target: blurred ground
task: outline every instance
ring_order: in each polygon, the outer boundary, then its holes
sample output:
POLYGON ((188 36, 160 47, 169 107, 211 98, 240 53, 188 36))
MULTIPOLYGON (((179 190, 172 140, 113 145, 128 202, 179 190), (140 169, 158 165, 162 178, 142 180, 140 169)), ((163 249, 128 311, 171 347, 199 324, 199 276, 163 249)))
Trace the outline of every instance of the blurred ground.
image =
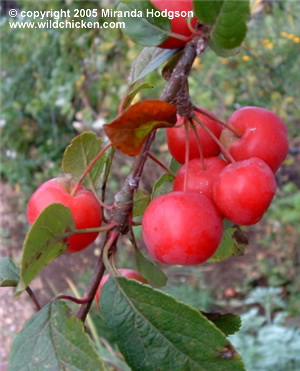
MULTIPOLYGON (((0 288, 0 300, 1 304, 0 309, 0 363, 6 361, 12 339, 17 332, 20 331, 25 321, 31 317, 34 312, 31 302, 24 296, 14 299, 13 296, 13 290, 10 288, 0 288)), ((0 256, 7 256, 14 257, 19 256, 20 246, 23 238, 22 227, 18 221, 18 200, 16 196, 9 185, 1 183, 0 194, 1 203, 0 204, 1 226, 0 256), (8 241, 10 243, 4 243, 8 241)))

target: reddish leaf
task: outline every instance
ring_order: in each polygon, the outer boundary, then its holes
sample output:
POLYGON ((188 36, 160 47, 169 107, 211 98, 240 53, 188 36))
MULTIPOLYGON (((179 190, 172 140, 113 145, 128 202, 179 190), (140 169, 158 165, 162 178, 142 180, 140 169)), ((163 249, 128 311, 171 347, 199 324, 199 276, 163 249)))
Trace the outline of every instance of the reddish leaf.
POLYGON ((131 106, 110 124, 104 125, 104 129, 106 134, 109 138, 114 146, 124 153, 130 156, 134 156, 138 155, 147 136, 155 129, 159 128, 172 127, 176 122, 176 107, 166 102, 158 100, 146 100, 131 106))

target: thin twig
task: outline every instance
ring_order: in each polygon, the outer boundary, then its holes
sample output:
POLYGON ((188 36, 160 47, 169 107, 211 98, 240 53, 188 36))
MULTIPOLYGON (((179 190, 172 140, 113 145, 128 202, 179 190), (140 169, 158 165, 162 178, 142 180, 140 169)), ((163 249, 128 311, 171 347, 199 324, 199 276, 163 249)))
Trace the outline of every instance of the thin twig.
POLYGON ((92 277, 87 289, 83 297, 89 298, 89 302, 82 304, 77 314, 77 318, 84 322, 91 306, 98 287, 102 277, 105 271, 105 267, 103 259, 103 252, 105 248, 110 248, 118 237, 118 233, 114 232, 110 232, 110 234, 105 242, 92 277))

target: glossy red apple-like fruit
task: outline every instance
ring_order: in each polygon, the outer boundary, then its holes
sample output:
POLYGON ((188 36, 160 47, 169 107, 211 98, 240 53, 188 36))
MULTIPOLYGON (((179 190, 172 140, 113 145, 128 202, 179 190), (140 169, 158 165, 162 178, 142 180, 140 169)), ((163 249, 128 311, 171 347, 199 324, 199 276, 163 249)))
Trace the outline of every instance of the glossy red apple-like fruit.
POLYGON ((214 197, 215 203, 223 216, 234 223, 242 225, 252 225, 259 221, 269 206, 272 200, 276 190, 276 182, 272 171, 261 159, 255 158, 238 162, 228 165, 220 174, 214 186, 214 197))
MULTIPOLYGON (((171 24, 171 28, 170 32, 184 36, 187 40, 181 40, 174 37, 170 37, 158 47, 169 49, 175 49, 183 47, 192 37, 194 35, 188 26, 188 17, 180 16, 169 20, 171 24)), ((187 13, 193 10, 193 0, 181 0, 177 1, 163 0, 149 0, 158 10, 163 11, 165 10, 174 12, 178 10, 181 14, 184 10, 187 13)), ((192 17, 191 24, 192 28, 195 28, 197 23, 197 17, 192 17)))
POLYGON ((287 130, 283 121, 274 113, 266 109, 258 107, 252 107, 250 106, 239 109, 232 114, 228 120, 227 125, 231 127, 241 134, 240 138, 238 137, 228 129, 225 128, 222 133, 220 139, 233 157, 238 161, 248 159, 252 157, 256 157, 261 159, 271 168, 273 172, 276 172, 287 155, 288 151, 288 143, 287 130))
MULTIPOLYGON (((189 161, 188 167, 188 171, 187 192, 194 192, 202 194, 213 200, 213 186, 221 171, 228 165, 225 161, 218 157, 211 157, 207 158, 204 158, 204 169, 202 162, 200 158, 196 158, 189 161)), ((185 163, 180 169, 177 174, 174 183, 173 187, 173 191, 184 191, 184 182, 186 170, 187 167, 185 163)))
MULTIPOLYGON (((130 269, 118 269, 118 272, 123 276, 129 279, 133 279, 142 283, 147 283, 147 282, 137 271, 130 269)), ((109 274, 107 274, 103 276, 98 287, 95 297, 96 304, 99 310, 99 302, 101 290, 103 286, 107 281, 109 278, 109 274)))
POLYGON ((223 230, 222 219, 212 201, 205 196, 200 194, 188 192, 173 192, 158 197, 149 204, 144 214, 142 222, 142 233, 145 244, 152 256, 159 261, 165 264, 193 265, 202 263, 212 256, 221 242, 223 230))
MULTIPOLYGON (((186 141, 185 134, 185 129, 183 125, 179 127, 167 128, 166 130, 166 134, 169 151, 176 161, 182 164, 185 162, 186 141)), ((216 156, 220 153, 220 149, 218 145, 210 136, 200 125, 196 125, 196 130, 201 144, 204 157, 209 157, 216 156)), ((196 116, 210 129, 217 138, 219 138, 222 130, 222 126, 218 122, 199 112, 195 112, 196 116)), ((201 157, 200 156, 199 150, 195 134, 192 128, 190 126, 189 131, 189 142, 190 152, 189 159, 197 158, 201 157)), ((177 123, 178 125, 183 120, 179 115, 177 123)), ((205 109, 201 108, 212 116, 216 116, 209 111, 205 109)))
MULTIPOLYGON (((51 204, 55 203, 59 203, 70 208, 76 227, 76 229, 80 229, 100 227, 102 222, 101 211, 98 201, 92 193, 81 186, 74 196, 70 195, 75 184, 68 179, 64 178, 54 178, 44 183, 34 192, 29 201, 27 209, 27 216, 29 224, 32 224, 42 211, 51 204)), ((66 251, 68 253, 76 252, 84 249, 92 243, 97 237, 99 233, 85 233, 83 234, 76 234, 68 238, 68 247, 66 251)))

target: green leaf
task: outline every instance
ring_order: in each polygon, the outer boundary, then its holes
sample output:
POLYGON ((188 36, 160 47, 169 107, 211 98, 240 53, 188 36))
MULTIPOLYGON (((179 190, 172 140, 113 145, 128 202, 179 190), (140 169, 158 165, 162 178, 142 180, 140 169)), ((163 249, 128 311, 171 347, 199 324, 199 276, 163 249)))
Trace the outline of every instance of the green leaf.
POLYGON ((103 346, 101 346, 101 348, 98 347, 98 352, 103 360, 107 371, 112 371, 116 370, 123 371, 131 371, 131 369, 127 364, 122 357, 120 353, 112 352, 110 348, 109 349, 103 346))
POLYGON ((141 79, 157 68, 168 60, 174 55, 179 52, 177 49, 163 49, 155 47, 145 47, 141 52, 137 58, 132 65, 128 80, 131 85, 140 79, 141 79))
POLYGON ((110 147, 105 153, 105 159, 101 177, 102 179, 102 186, 105 182, 106 185, 110 172, 111 168, 113 162, 114 156, 116 149, 115 147, 110 147))
POLYGON ((170 162, 170 163, 169 167, 172 172, 176 174, 177 174, 177 173, 182 165, 173 158, 172 158, 170 162))
POLYGON ((143 214, 146 208, 150 202, 151 198, 151 197, 148 192, 144 190, 139 188, 137 192, 135 192, 133 199, 133 210, 132 214, 133 218, 140 216, 143 214))
POLYGON ((45 266, 67 250, 66 233, 75 230, 75 226, 70 209, 60 204, 51 204, 43 210, 31 227, 24 242, 21 263, 21 270, 20 274, 21 278, 18 284, 16 293, 23 291, 45 266))
POLYGON ((19 280, 19 270, 15 265, 10 258, 6 257, 1 257, 0 260, 0 287, 16 287, 19 280))
POLYGON ((208 45, 215 51, 217 55, 224 56, 228 56, 225 51, 232 50, 235 55, 236 51, 236 48, 240 46, 245 37, 247 30, 247 22, 250 17, 250 10, 249 1, 241 0, 226 0, 218 1, 212 0, 210 1, 194 0, 194 7, 195 13, 200 23, 210 25, 211 29, 209 35, 208 45))
MULTIPOLYGON (((62 162, 62 168, 65 173, 71 173, 74 179, 79 179, 82 174, 94 158, 101 150, 102 138, 96 138, 96 134, 91 132, 86 132, 74 138, 69 146, 65 150, 62 162)), ((93 188, 93 184, 97 184, 105 161, 105 156, 101 156, 96 163, 89 172, 85 179, 83 184, 90 189, 93 188)))
POLYGON ((166 275, 161 271, 157 265, 147 259, 142 253, 136 246, 134 246, 135 250, 135 256, 137 268, 139 273, 150 283, 158 287, 161 287, 166 285, 168 279, 166 275))
POLYGON ((213 25, 217 22, 217 18, 221 11, 223 6, 224 0, 193 0, 195 13, 200 23, 205 24, 213 25))
POLYGON ((209 40, 208 39, 208 44, 210 48, 214 51, 214 53, 220 57, 226 58, 227 57, 233 56, 239 53, 240 51, 240 47, 235 48, 231 49, 224 49, 220 47, 219 47, 215 44, 209 40))
POLYGON ((166 173, 165 173, 157 180, 153 187, 152 194, 151 198, 153 199, 159 196, 170 192, 173 190, 173 186, 174 178, 170 175, 166 173))
POLYGON ((146 11, 160 12, 147 0, 141 1, 132 1, 120 4, 117 9, 122 15, 126 12, 134 12, 133 16, 125 17, 119 17, 120 21, 125 23, 126 27, 122 31, 131 38, 135 42, 145 46, 160 45, 169 37, 167 32, 171 31, 171 25, 170 21, 167 17, 157 16, 152 16, 146 11))
POLYGON ((149 83, 143 83, 138 86, 128 94, 124 102, 122 107, 124 111, 129 105, 130 105, 135 97, 141 90, 153 88, 153 87, 154 86, 149 83))
POLYGON ((12 344, 9 360, 9 371, 33 370, 68 370, 72 371, 85 370, 104 370, 104 366, 102 361, 97 354, 93 344, 86 332, 82 322, 69 312, 71 311, 64 302, 58 300, 47 305, 30 319, 25 325, 12 344))
POLYGON ((179 60, 183 52, 183 49, 176 54, 171 57, 164 66, 162 70, 162 76, 166 79, 164 80, 168 81, 171 75, 179 60))
POLYGON ((248 244, 248 238, 246 233, 242 230, 240 226, 234 225, 231 222, 228 227, 228 221, 224 220, 224 228, 223 237, 220 245, 217 250, 211 258, 206 261, 209 262, 218 262, 226 259, 232 256, 240 256, 244 254, 245 249, 248 244))
POLYGON ((128 280, 122 276, 108 281, 101 290, 100 305, 104 318, 117 336, 119 347, 130 367, 134 370, 152 371, 181 370, 237 371, 244 370, 244 366, 238 354, 222 332, 209 321, 197 310, 183 303, 168 295, 132 280, 128 280))
POLYGON ((241 320, 240 316, 232 314, 228 314, 212 313, 201 312, 207 319, 214 323, 214 325, 218 327, 226 336, 231 335, 237 332, 240 328, 242 323, 241 320))

